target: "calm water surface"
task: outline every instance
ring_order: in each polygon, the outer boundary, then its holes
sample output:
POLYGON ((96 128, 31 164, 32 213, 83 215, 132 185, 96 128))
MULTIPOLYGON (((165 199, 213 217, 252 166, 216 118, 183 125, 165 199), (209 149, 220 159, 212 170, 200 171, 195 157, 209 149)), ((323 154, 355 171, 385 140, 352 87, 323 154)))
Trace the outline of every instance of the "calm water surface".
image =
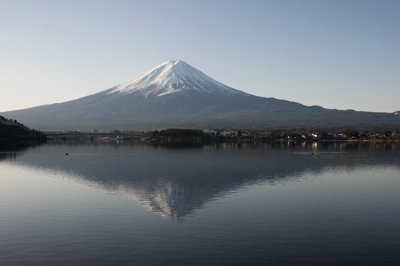
POLYGON ((298 146, 262 144, 215 144, 196 147, 167 146, 127 143, 50 143, 34 147, 4 148, 0 151, 0 265, 245 265, 400 265, 400 147, 392 144, 306 144, 298 146))

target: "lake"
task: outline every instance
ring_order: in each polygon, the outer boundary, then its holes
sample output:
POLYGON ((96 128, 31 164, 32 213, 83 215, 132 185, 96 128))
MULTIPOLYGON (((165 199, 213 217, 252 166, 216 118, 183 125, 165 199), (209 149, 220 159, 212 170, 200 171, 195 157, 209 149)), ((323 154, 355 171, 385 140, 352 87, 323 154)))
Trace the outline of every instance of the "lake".
POLYGON ((400 144, 382 143, 305 143, 297 145, 262 143, 226 143, 202 145, 162 145, 143 143, 56 142, 33 146, 3 147, 0 151, 0 265, 364 265, 400 265, 400 144))

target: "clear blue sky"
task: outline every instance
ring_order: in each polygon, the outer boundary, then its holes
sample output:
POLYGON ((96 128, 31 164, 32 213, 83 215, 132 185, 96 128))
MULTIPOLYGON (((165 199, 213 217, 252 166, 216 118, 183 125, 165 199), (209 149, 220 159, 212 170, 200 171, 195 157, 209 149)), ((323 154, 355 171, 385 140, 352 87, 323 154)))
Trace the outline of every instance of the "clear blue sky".
POLYGON ((0 0, 0 112, 70 100, 101 91, 135 77, 165 61, 180 59, 199 69, 213 78, 234 88, 263 97, 272 97, 299 102, 306 105, 320 105, 327 108, 390 112, 400 110, 400 1, 379 0, 284 1, 242 1, 226 0, 176 1, 162 0, 158 1, 44 0, 27 1, 17 0, 0 0))

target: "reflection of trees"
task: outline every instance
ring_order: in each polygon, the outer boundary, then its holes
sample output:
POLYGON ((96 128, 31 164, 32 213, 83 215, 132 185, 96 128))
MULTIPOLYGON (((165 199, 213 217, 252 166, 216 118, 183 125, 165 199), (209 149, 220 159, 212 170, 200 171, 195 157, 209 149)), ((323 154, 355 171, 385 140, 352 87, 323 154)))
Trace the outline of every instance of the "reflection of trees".
POLYGON ((30 148, 39 146, 44 144, 45 142, 46 141, 26 140, 27 141, 21 140, 9 140, 5 141, 0 141, 0 160, 11 158, 15 158, 19 153, 30 148))
POLYGON ((99 185, 103 188, 117 191, 141 203, 153 212, 169 218, 177 218, 182 217, 200 208, 209 201, 248 185, 257 182, 266 182, 272 185, 277 183, 282 184, 293 181, 306 172, 317 173, 327 168, 347 168, 351 169, 357 166, 387 165, 396 163, 399 153, 399 145, 391 143, 305 143, 298 145, 289 145, 282 143, 264 143, 260 144, 244 143, 215 143, 197 147, 147 144, 136 144, 113 145, 82 144, 78 145, 45 145, 20 157, 19 161, 42 167, 72 171, 79 174, 85 182, 93 183, 99 185), (65 151, 69 151, 69 156, 65 156, 65 151))

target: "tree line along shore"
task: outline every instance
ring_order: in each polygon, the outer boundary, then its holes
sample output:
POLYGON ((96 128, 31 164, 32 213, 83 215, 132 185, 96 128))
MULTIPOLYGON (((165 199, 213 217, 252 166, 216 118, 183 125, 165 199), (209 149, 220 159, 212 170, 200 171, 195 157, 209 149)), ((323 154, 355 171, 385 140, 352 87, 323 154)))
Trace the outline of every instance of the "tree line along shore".
POLYGON ((31 129, 15 120, 8 119, 2 116, 0 116, 0 140, 8 140, 31 139, 36 139, 41 140, 46 139, 46 135, 42 132, 34 129, 31 129))
POLYGON ((147 135, 147 139, 157 141, 155 140, 166 141, 192 140, 213 141, 267 141, 309 141, 400 141, 400 129, 347 129, 337 130, 331 129, 327 130, 323 129, 299 129, 283 130, 279 129, 269 130, 207 130, 185 129, 165 129, 167 130, 145 132, 142 134, 147 135))
POLYGON ((400 130, 390 129, 345 129, 337 130, 331 129, 327 130, 321 129, 287 129, 283 130, 279 129, 267 130, 248 130, 244 129, 236 130, 223 130, 209 129, 205 130, 197 129, 169 128, 170 129, 145 131, 123 130, 124 131, 116 130, 100 132, 97 130, 86 132, 76 131, 48 132, 50 138, 62 140, 72 139, 79 140, 83 140, 87 139, 104 141, 127 140, 162 142, 209 142, 213 141, 226 142, 266 142, 270 141, 289 142, 320 141, 348 141, 389 142, 400 142, 400 130))
MULTIPOLYGON (((307 141, 391 141, 400 142, 400 128, 351 128, 331 129, 315 128, 309 129, 305 128, 287 129, 261 129, 257 130, 239 129, 232 130, 222 129, 194 129, 172 128, 161 130, 140 131, 128 130, 121 131, 119 130, 114 130, 107 132, 99 132, 95 130, 87 132, 71 131, 64 131, 64 133, 68 133, 76 136, 95 133, 100 136, 103 134, 112 134, 118 139, 118 135, 123 136, 125 140, 132 139, 148 141, 178 142, 181 141, 200 141, 204 142, 211 141, 292 141, 296 142, 307 141)), ((15 120, 8 119, 0 116, 0 140, 19 139, 47 139, 47 134, 37 130, 31 129, 15 120)))

